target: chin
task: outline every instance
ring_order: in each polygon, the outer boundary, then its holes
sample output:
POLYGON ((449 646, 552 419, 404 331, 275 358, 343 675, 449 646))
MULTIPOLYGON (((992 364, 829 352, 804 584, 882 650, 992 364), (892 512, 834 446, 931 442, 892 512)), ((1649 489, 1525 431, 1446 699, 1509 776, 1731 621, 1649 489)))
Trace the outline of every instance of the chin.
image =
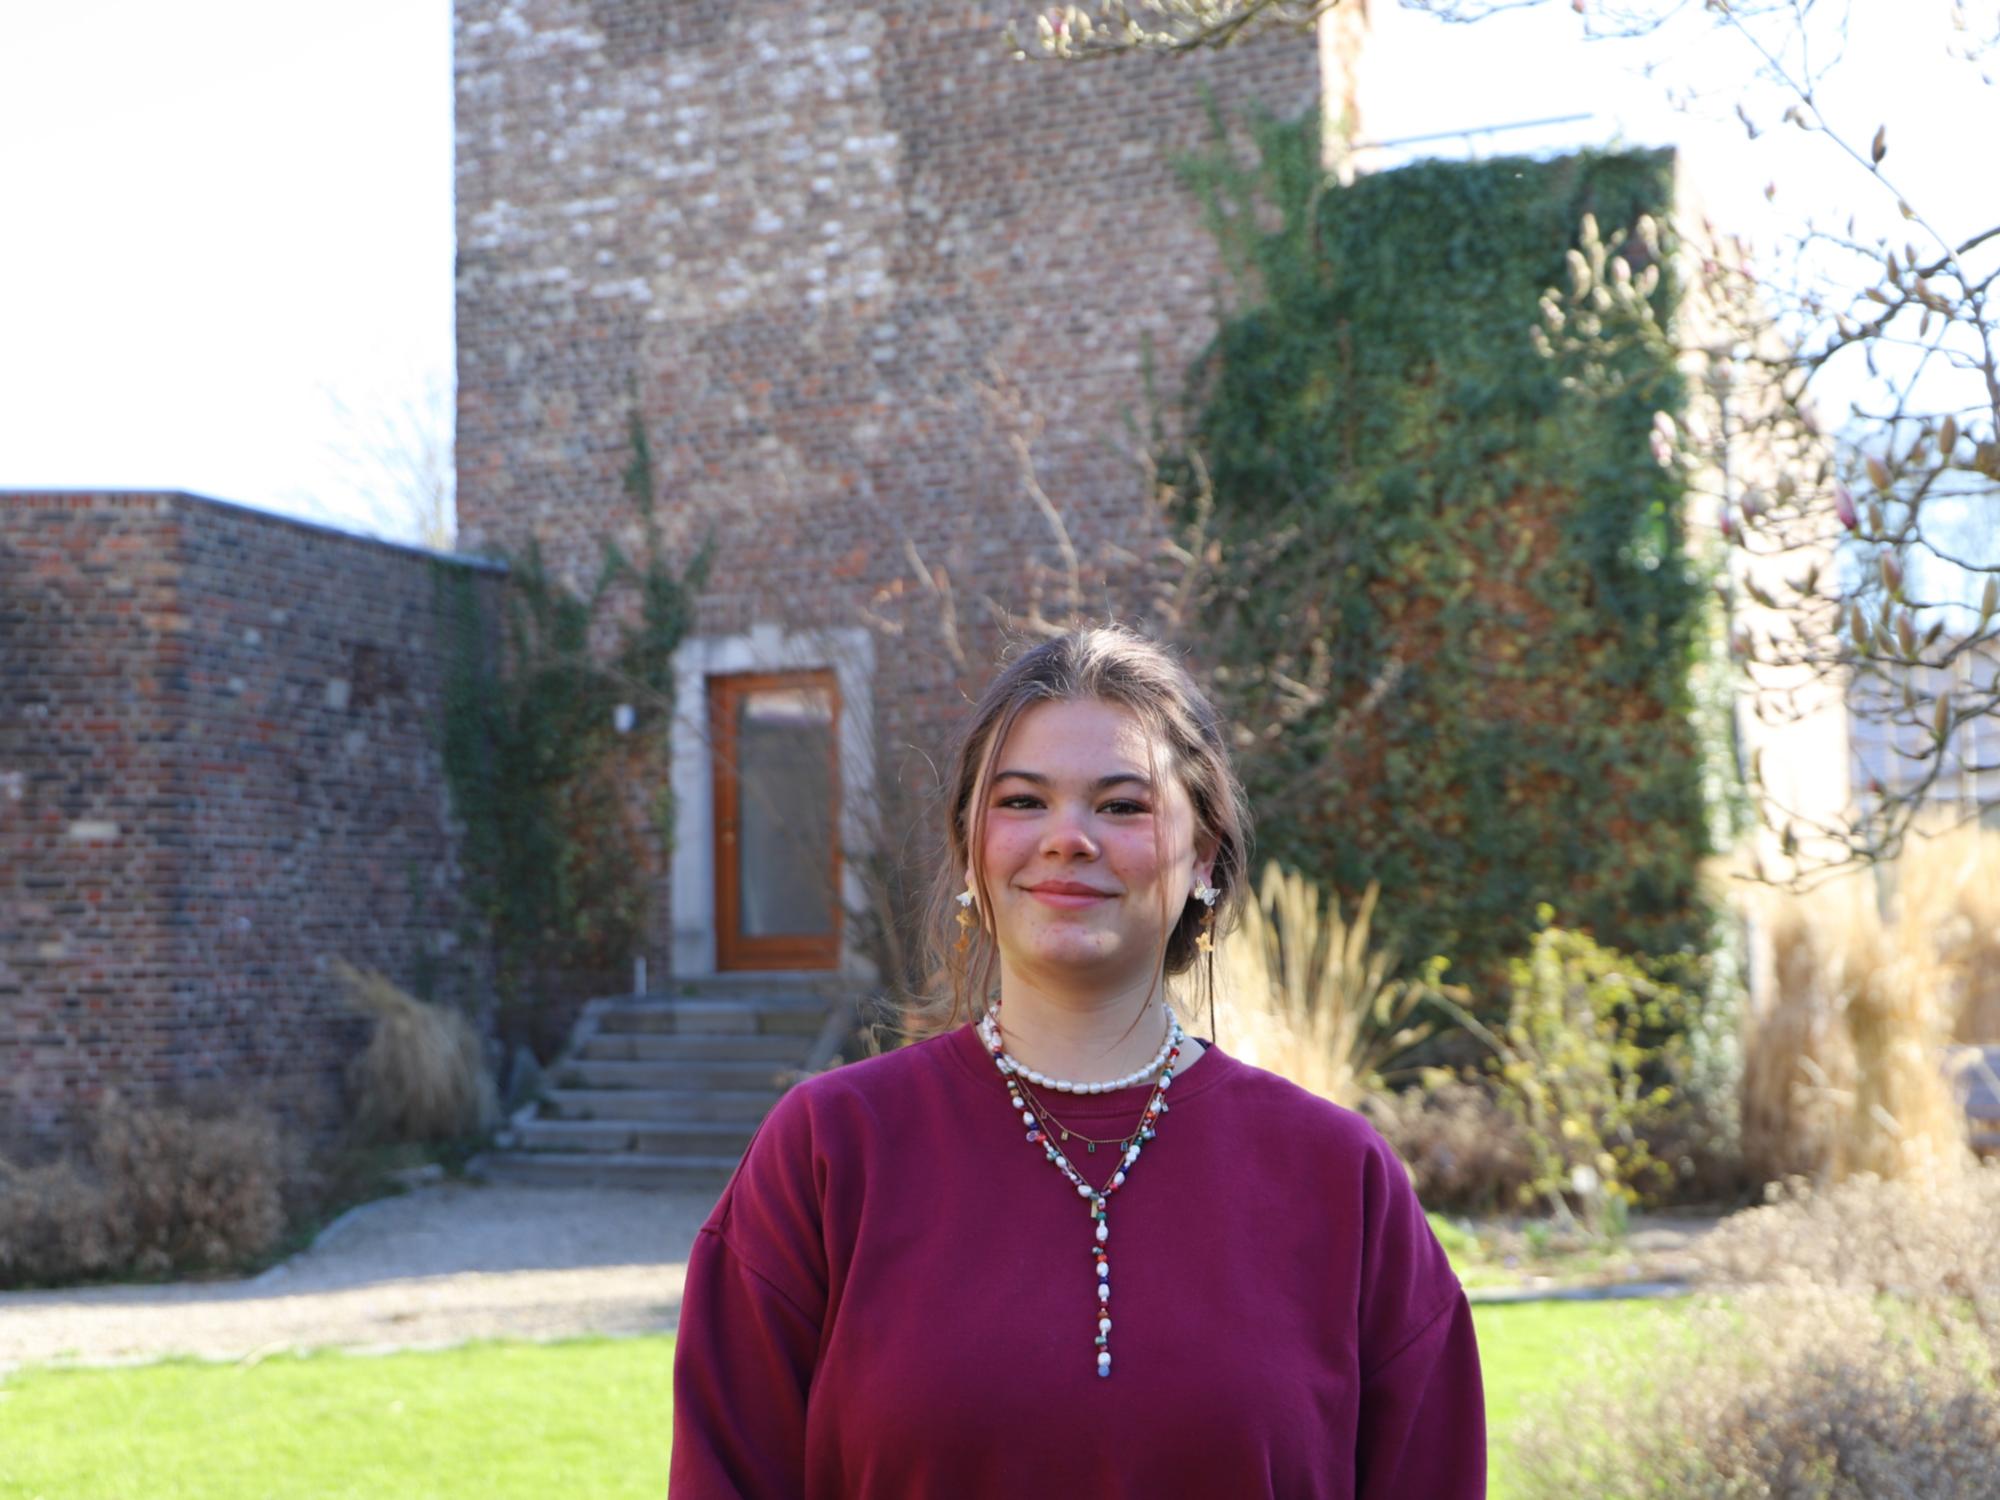
POLYGON ((1122 966, 1128 948, 1115 933, 1073 929, 1046 931, 1034 934, 1025 946, 1025 956, 1033 965, 1081 970, 1096 970, 1122 966))

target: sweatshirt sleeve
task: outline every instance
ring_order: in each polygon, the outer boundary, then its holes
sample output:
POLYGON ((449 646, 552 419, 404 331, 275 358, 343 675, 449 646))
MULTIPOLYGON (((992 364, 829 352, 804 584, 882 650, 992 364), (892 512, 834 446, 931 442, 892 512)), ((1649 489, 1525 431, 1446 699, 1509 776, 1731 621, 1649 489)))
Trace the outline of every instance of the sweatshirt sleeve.
POLYGON ((1368 1165, 1364 1192, 1368 1240, 1362 1290, 1362 1383, 1357 1434, 1357 1500, 1479 1500, 1487 1493, 1483 1389, 1471 1308, 1420 1207, 1403 1167, 1383 1142, 1368 1165))
POLYGON ((826 1305, 826 1277, 809 1128, 803 1112, 788 1095, 764 1123, 690 1254, 676 1344, 669 1500, 795 1500, 805 1492, 806 1401, 818 1356, 826 1305))

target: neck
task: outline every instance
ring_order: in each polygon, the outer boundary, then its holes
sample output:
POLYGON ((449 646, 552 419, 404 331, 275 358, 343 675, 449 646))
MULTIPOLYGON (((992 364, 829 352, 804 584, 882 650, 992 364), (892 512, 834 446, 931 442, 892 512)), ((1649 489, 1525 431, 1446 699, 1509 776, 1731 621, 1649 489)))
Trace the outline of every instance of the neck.
POLYGON ((1121 1077, 1146 1063, 1156 1053, 1166 1033, 1166 990, 1160 976, 1116 992, 1087 995, 1049 991, 1003 965, 999 1019, 1007 1051, 1023 1064, 1044 1073, 1085 1083, 1121 1077))

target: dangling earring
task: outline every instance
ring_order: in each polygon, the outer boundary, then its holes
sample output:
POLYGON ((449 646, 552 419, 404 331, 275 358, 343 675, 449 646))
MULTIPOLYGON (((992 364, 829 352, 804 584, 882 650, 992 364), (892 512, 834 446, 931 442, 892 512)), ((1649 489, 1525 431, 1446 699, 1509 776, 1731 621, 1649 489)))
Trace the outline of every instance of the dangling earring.
POLYGON ((975 924, 973 913, 976 893, 969 887, 958 894, 956 899, 960 908, 955 919, 960 931, 955 946, 956 951, 963 952, 969 947, 971 931, 975 924))
POLYGON ((1196 944, 1198 952, 1206 954, 1213 952, 1213 931, 1215 915, 1215 905, 1220 893, 1219 888, 1207 884, 1205 880, 1198 878, 1194 887, 1193 894, 1206 908, 1197 937, 1196 944))

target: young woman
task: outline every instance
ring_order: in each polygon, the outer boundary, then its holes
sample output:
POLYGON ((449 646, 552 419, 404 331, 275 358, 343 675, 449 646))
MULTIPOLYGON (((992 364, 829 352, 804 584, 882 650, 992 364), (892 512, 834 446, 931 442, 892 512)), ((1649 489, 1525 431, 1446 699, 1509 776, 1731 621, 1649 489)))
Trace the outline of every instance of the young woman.
POLYGON ((1470 1311, 1398 1162, 1364 1120, 1187 1034, 1170 998, 1210 976, 1209 949, 1244 891, 1247 818, 1217 716, 1175 660, 1122 629, 1087 629, 1040 644, 1004 668, 976 709, 956 759, 935 923, 943 1000, 928 1040, 808 1080, 775 1106, 698 1239, 688 1270, 676 1359, 671 1496, 1009 1500, 1080 1497, 1462 1500, 1484 1494, 1483 1396, 1470 1311))

